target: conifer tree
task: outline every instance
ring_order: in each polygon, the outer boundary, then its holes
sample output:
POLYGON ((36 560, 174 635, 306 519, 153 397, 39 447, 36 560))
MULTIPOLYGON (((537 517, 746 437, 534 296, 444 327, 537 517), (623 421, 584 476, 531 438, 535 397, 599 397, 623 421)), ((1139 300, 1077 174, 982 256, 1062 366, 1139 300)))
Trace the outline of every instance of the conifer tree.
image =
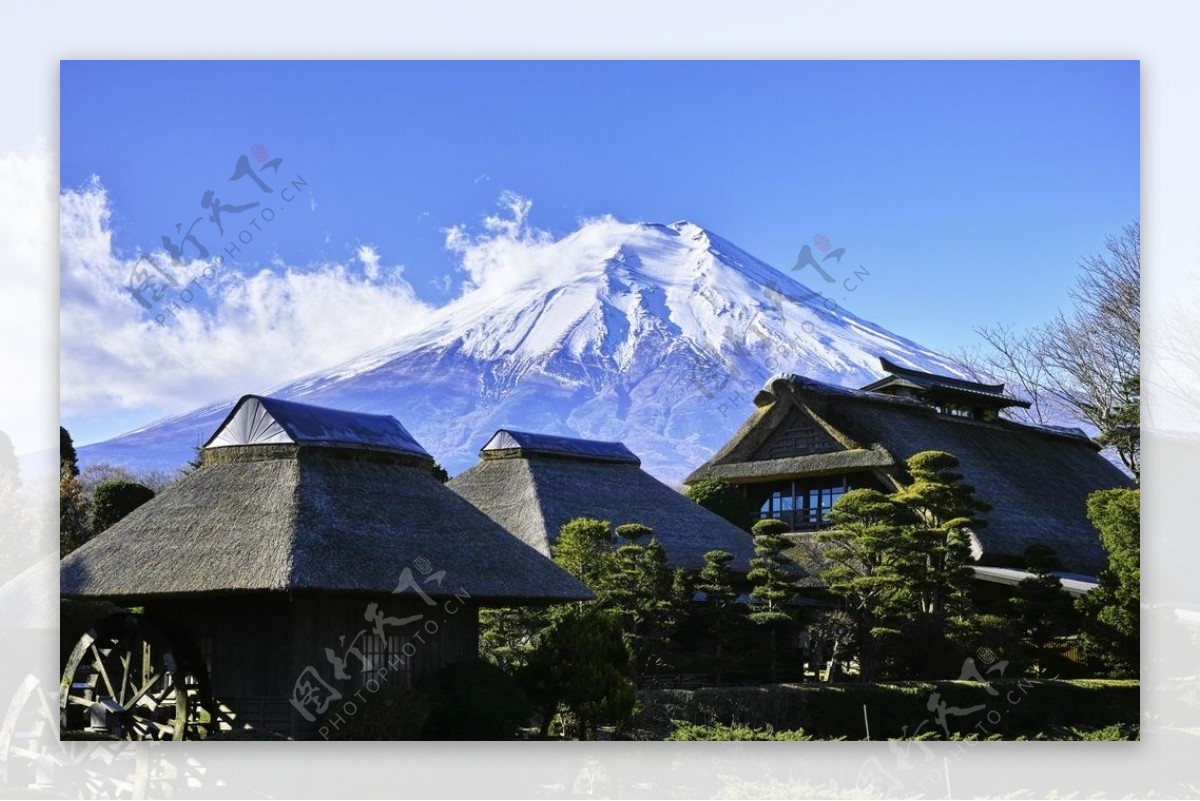
POLYGON ((1115 677, 1135 677, 1139 676, 1140 623, 1140 491, 1135 489, 1114 489, 1095 492, 1088 499, 1088 518, 1098 531, 1101 543, 1108 556, 1108 565, 1098 578, 1099 586, 1079 599, 1075 604, 1084 618, 1082 638, 1083 651, 1088 661, 1101 666, 1115 677))
POLYGON ((715 682, 721 684, 732 661, 735 645, 745 622, 744 608, 737 603, 730 565, 734 558, 728 551, 713 550, 704 554, 705 564, 700 573, 696 589, 706 596, 697 614, 702 622, 707 641, 710 645, 711 665, 715 682))
POLYGON ((1048 572, 1054 559, 1054 551, 1047 546, 1036 543, 1025 550, 1028 577, 1019 582, 1007 604, 1007 615, 1019 643, 1026 666, 1035 677, 1041 675, 1045 668, 1045 661, 1056 638, 1072 630, 1074 622, 1073 602, 1064 590, 1060 579, 1048 572))
POLYGON ((751 561, 751 569, 746 575, 752 585, 751 596, 757 603, 748 616, 751 621, 766 630, 770 681, 778 681, 779 645, 788 632, 792 617, 784 606, 794 593, 783 556, 790 543, 783 535, 789 528, 781 520, 767 519, 758 522, 753 526, 755 556, 751 561))

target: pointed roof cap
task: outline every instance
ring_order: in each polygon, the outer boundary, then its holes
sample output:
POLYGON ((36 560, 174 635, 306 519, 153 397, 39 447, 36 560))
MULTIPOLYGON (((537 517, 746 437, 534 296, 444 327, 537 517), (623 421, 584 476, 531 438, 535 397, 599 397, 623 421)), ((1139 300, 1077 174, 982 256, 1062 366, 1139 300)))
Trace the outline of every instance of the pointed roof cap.
POLYGON ((480 458, 503 458, 516 455, 538 454, 630 463, 640 465, 640 459, 621 442, 590 440, 554 435, 519 431, 508 429, 499 429, 480 450, 480 458))
POLYGON ((395 417, 320 407, 258 395, 245 395, 235 405, 230 413, 204 445, 205 449, 233 446, 287 444, 370 448, 398 452, 433 460, 432 456, 419 444, 395 417))
POLYGON ((898 365, 884 357, 880 357, 881 368, 890 375, 869 384, 861 389, 865 391, 881 391, 893 387, 902 386, 954 395, 964 395, 981 400, 986 399, 999 408, 1010 406, 1030 407, 1032 403, 1004 394, 1004 383, 988 384, 968 380, 957 377, 930 373, 898 365))

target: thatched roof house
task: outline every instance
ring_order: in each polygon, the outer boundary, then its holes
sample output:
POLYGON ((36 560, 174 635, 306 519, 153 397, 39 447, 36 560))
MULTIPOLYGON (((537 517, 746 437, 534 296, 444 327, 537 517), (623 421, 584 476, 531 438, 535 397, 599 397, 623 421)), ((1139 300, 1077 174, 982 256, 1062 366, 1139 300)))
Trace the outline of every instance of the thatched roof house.
POLYGON ((280 592, 393 592, 400 567, 419 557, 448 572, 448 579, 467 588, 476 600, 510 601, 588 598, 583 586, 544 557, 514 545, 506 531, 439 482, 430 472, 434 461, 394 417, 325 409, 264 397, 244 396, 203 448, 201 467, 62 560, 61 593, 68 596, 101 596, 115 600, 198 593, 261 591, 280 592))
POLYGON ((62 596, 96 598, 145 607, 147 616, 168 620, 204 654, 214 696, 234 713, 239 721, 297 736, 313 736, 331 702, 373 681, 409 681, 412 676, 478 655, 478 607, 486 605, 540 604, 593 598, 591 591, 544 556, 514 540, 509 533, 433 477, 433 460, 394 417, 324 409, 265 397, 243 396, 202 450, 202 466, 60 561, 62 596))
MULTIPOLYGON (((998 418, 998 409, 1023 403, 1004 394, 1002 386, 979 384, 885 364, 892 375, 861 390, 845 389, 789 374, 772 378, 754 399, 755 410, 726 445, 687 478, 689 483, 705 478, 720 478, 743 487, 749 504, 759 517, 781 518, 799 533, 826 527, 829 508, 849 488, 870 487, 890 492, 905 482, 903 462, 916 452, 941 449, 958 457, 965 478, 993 508, 977 537, 981 565, 1021 566, 1023 550, 1037 541, 1053 548, 1066 569, 1094 576, 1106 563, 1097 534, 1085 517, 1086 496, 1097 489, 1131 486, 1131 480, 1098 453, 1100 448, 1079 430, 1022 424, 998 418)), ((797 536, 797 558, 812 550, 810 538, 797 536)), ((815 570, 819 559, 806 562, 815 570)))
POLYGON ((539 553, 548 554, 561 526, 573 518, 584 516, 607 520, 613 524, 638 523, 651 527, 666 551, 670 567, 702 568, 706 551, 725 550, 734 555, 733 569, 747 571, 753 551, 750 535, 642 471, 639 459, 620 442, 602 442, 500 429, 483 447, 478 464, 449 481, 449 487, 539 553))

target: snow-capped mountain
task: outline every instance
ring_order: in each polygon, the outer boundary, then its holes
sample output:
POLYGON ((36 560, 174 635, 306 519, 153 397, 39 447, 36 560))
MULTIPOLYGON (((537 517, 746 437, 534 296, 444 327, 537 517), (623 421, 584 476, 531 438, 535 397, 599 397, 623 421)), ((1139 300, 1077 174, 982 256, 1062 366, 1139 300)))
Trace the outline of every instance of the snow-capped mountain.
MULTIPOLYGON (((856 316, 774 268, 694 223, 624 224, 608 219, 589 222, 569 237, 544 245, 544 265, 511 265, 514 278, 502 286, 478 285, 436 312, 423 328, 384 348, 269 390, 270 395, 332 407, 392 414, 453 474, 473 465, 479 448, 497 428, 503 427, 625 442, 658 478, 676 482, 720 447, 751 410, 754 392, 775 372, 793 372, 837 384, 857 387, 879 377, 879 356, 922 369, 958 374, 952 363, 934 352, 856 316)), ((137 467, 170 468, 187 462, 195 445, 209 436, 236 399, 229 398, 79 450, 83 463, 110 461, 137 467)))

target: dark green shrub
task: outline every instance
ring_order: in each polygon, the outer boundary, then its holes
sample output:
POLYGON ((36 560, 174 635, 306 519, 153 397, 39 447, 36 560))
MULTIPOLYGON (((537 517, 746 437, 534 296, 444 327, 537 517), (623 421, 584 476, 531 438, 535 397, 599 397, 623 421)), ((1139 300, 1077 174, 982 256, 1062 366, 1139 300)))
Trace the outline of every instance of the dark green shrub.
POLYGON ((865 739, 863 708, 865 704, 872 739, 903 738, 930 732, 945 734, 929 704, 962 710, 976 709, 968 714, 945 716, 951 735, 1000 735, 1007 740, 1059 731, 1100 729, 1118 724, 1136 725, 1140 715, 1139 686, 1137 681, 1093 680, 1066 681, 1021 679, 992 681, 993 696, 982 681, 912 682, 889 684, 781 685, 670 690, 648 690, 640 693, 641 711, 634 726, 653 739, 667 738, 680 721, 705 725, 747 726, 755 729, 801 730, 818 739, 865 739))
POLYGON ((478 660, 449 665, 438 671, 430 682, 432 708, 423 731, 423 739, 440 740, 502 740, 513 739, 519 727, 528 722, 534 711, 531 702, 514 679, 497 666, 478 660))
POLYGON ((721 724, 716 724, 707 726, 677 721, 675 729, 667 739, 673 741, 810 741, 814 739, 802 730, 792 730, 776 731, 769 729, 757 729, 742 725, 729 726, 721 724))
POLYGON ((719 479, 702 479, 689 486, 686 493, 688 498, 744 530, 749 531, 753 522, 750 508, 741 489, 719 479))
POLYGON ((96 489, 92 501, 91 531, 95 534, 99 534, 154 497, 155 493, 147 487, 133 481, 114 480, 102 482, 96 489))

